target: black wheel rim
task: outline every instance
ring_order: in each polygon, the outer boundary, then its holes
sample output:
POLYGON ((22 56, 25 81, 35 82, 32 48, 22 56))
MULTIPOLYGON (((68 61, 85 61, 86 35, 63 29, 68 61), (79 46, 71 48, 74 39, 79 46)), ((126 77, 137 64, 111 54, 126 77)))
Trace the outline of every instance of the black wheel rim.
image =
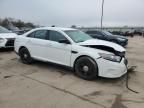
POLYGON ((78 69, 78 70, 82 76, 87 77, 92 75, 92 70, 90 64, 86 63, 87 62, 83 62, 79 64, 78 69))
POLYGON ((28 60, 29 56, 29 54, 27 52, 23 51, 21 53, 21 59, 26 62, 28 60))

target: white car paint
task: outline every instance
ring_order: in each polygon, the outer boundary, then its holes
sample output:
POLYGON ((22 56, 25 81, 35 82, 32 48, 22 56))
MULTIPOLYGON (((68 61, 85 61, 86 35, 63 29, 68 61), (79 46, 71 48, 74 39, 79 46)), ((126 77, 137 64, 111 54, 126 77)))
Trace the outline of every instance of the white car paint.
POLYGON ((82 56, 88 56, 92 58, 98 65, 99 73, 98 75, 103 77, 114 78, 119 77, 126 73, 127 71, 126 65, 124 63, 124 58, 119 62, 115 62, 107 60, 104 59, 100 57, 99 53, 112 54, 114 53, 98 49, 81 46, 84 45, 99 45, 108 46, 120 52, 124 52, 125 50, 124 48, 114 43, 104 41, 95 39, 88 40, 84 42, 76 43, 63 31, 68 30, 74 30, 76 29, 66 28, 48 27, 42 27, 44 28, 40 28, 34 29, 26 33, 21 36, 17 37, 15 41, 15 50, 18 54, 19 53, 19 49, 23 46, 27 48, 28 49, 30 53, 32 58, 37 59, 43 61, 48 61, 59 64, 71 67, 74 67, 75 60, 79 57, 82 56), (64 35, 71 43, 72 44, 65 44, 52 41, 33 38, 27 37, 27 35, 38 30, 51 30, 56 31, 64 35), (76 51, 79 53, 74 54, 70 52, 72 51, 76 51))
POLYGON ((6 46, 7 41, 10 39, 15 39, 17 35, 14 33, 0 33, 0 39, 4 39, 2 40, 4 41, 0 42, 0 48, 4 48, 13 47, 15 46, 6 46))

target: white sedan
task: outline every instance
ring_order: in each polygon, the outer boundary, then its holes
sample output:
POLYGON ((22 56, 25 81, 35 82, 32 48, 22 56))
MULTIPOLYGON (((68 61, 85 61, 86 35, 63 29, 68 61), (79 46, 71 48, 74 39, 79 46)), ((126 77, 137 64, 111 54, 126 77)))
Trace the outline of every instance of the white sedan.
POLYGON ((7 48, 14 47, 14 42, 15 38, 17 35, 16 34, 11 32, 5 28, 4 28, 0 26, 0 48, 7 48))
POLYGON ((33 62, 33 60, 38 60, 48 62, 46 61, 66 66, 73 68, 76 75, 84 79, 89 80, 95 79, 98 75, 99 76, 110 78, 113 78, 120 77, 126 73, 127 71, 127 61, 125 57, 125 49, 119 45, 117 44, 105 41, 94 39, 88 35, 78 30, 70 28, 47 27, 42 27, 44 28, 40 28, 34 29, 16 38, 15 45, 15 50, 16 52, 20 57, 23 63, 29 64, 33 62))

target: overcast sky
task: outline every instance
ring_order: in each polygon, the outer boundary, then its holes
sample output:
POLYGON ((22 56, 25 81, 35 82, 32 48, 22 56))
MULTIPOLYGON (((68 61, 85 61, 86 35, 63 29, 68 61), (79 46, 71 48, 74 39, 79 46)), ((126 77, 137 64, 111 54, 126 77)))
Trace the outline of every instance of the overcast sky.
MULTIPOLYGON (((2 18, 6 17, 10 17, 23 20, 28 21, 45 26, 49 26, 53 25, 60 26, 70 26, 74 24, 74 25, 83 26, 100 26, 101 5, 102 1, 103 0, 0 0, 0 17, 2 18)), ((144 0, 105 0, 104 11, 104 26, 126 26, 124 25, 133 26, 144 26, 144 0)))

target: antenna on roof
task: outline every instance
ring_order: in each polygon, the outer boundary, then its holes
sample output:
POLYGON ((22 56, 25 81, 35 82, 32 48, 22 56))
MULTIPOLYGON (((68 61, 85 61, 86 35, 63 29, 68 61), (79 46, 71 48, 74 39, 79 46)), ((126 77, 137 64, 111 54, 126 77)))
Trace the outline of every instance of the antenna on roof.
POLYGON ((53 27, 55 27, 55 25, 50 26, 53 27))

